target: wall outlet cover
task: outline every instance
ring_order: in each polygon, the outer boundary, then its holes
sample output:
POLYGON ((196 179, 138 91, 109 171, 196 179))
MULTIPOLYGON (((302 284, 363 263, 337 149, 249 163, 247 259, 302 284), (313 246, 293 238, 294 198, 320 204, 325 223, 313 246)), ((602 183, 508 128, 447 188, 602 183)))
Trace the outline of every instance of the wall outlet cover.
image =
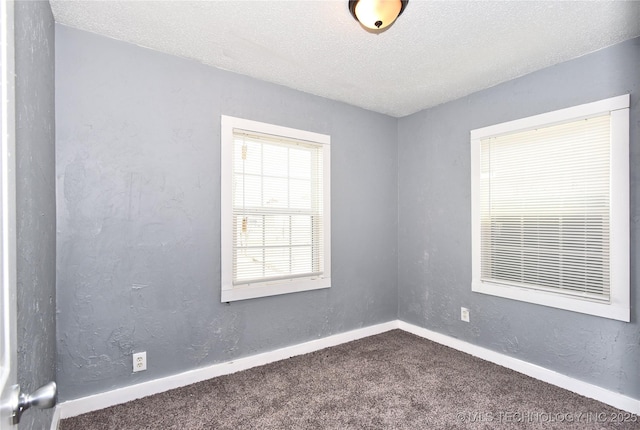
POLYGON ((133 372, 138 372, 146 370, 147 368, 146 351, 142 352, 136 353, 133 354, 133 372))

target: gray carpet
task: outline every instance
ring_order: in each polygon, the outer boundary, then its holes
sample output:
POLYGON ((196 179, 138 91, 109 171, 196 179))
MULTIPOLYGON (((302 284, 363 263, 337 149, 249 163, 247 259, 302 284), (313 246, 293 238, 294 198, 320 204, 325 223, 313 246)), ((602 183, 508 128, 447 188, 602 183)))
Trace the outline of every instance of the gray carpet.
POLYGON ((466 429, 523 428, 599 429, 603 428, 640 429, 640 418, 600 403, 402 331, 396 330, 386 333, 230 375, 217 378, 61 421, 60 430, 207 429, 466 429))

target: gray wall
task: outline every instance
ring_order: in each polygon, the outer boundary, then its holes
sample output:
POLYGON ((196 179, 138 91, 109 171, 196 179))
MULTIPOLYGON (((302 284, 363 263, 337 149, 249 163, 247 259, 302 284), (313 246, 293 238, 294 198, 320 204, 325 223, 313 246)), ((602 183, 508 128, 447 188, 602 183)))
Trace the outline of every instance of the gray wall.
POLYGON ((56 29, 57 227, 58 378, 61 400, 66 400, 395 319, 397 315, 397 120, 389 117, 95 35, 58 25, 56 29), (332 135, 332 289, 220 304, 220 114, 229 115, 332 135), (148 371, 131 374, 131 353, 147 350, 148 371))
POLYGON ((640 90, 640 38, 520 78, 399 120, 63 26, 56 26, 57 223, 58 377, 63 401, 398 318, 640 399, 640 328, 638 322, 640 195, 639 100, 640 90), (624 323, 475 293, 471 292, 469 133, 470 129, 631 92, 632 323, 624 323), (219 115, 230 115, 332 135, 332 242, 333 288, 220 305, 220 194, 219 115), (131 374, 131 353, 144 350, 148 353, 149 371, 131 374), (459 306, 471 308, 471 324, 459 321, 459 306))
MULTIPOLYGON (((15 4, 16 99, 17 225, 17 289, 18 381, 24 392, 30 393, 56 377, 55 264, 56 255, 55 158, 54 69, 54 23, 49 2, 20 1, 15 4)), ((19 429, 44 429, 50 426, 53 410, 30 410, 24 414, 19 429)))
POLYGON ((635 39, 529 75, 401 119, 398 124, 399 206, 398 252, 399 256, 399 319, 479 345, 639 399, 640 395, 640 325, 638 321, 640 270, 639 257, 640 229, 640 48, 640 39, 635 39), (625 323, 471 292, 470 155, 469 131, 476 128, 627 93, 631 93, 631 285, 632 323, 625 323), (471 323, 460 322, 460 306, 468 307, 471 312, 471 323))

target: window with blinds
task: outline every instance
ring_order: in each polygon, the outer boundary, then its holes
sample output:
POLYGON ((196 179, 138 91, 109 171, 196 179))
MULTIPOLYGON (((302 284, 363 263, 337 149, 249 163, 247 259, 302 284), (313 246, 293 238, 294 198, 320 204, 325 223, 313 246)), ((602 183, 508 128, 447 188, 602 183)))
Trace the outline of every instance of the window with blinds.
POLYGON ((223 301, 234 300, 328 287, 328 201, 328 136, 223 116, 223 160, 230 163, 223 186, 229 189, 227 205, 223 205, 223 230, 229 234, 229 243, 226 276, 223 270, 223 301))
POLYGON ((609 154, 610 122, 609 114, 584 120, 481 140, 481 223, 482 245, 481 256, 482 280, 548 290, 592 300, 609 301, 609 214, 610 158, 609 154))
POLYGON ((607 101, 596 102, 592 112, 582 107, 547 114, 472 132, 472 152, 475 169, 473 188, 474 194, 474 290, 544 304, 603 316, 620 315, 620 308, 628 310, 628 101, 624 108, 624 97, 602 111, 607 101))
POLYGON ((323 272, 323 234, 322 145, 255 134, 244 130, 234 129, 233 162, 233 285, 299 277, 321 276, 323 272))

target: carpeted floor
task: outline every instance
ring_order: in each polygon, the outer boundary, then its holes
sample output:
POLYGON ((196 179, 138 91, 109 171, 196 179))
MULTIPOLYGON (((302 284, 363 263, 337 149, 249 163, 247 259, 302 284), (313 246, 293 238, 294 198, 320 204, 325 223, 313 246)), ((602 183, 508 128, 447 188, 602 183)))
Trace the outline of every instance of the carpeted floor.
POLYGON ((625 412, 399 330, 386 333, 230 375, 221 377, 62 421, 60 430, 205 429, 472 429, 517 428, 601 429, 605 428, 640 429, 640 417, 625 412))

